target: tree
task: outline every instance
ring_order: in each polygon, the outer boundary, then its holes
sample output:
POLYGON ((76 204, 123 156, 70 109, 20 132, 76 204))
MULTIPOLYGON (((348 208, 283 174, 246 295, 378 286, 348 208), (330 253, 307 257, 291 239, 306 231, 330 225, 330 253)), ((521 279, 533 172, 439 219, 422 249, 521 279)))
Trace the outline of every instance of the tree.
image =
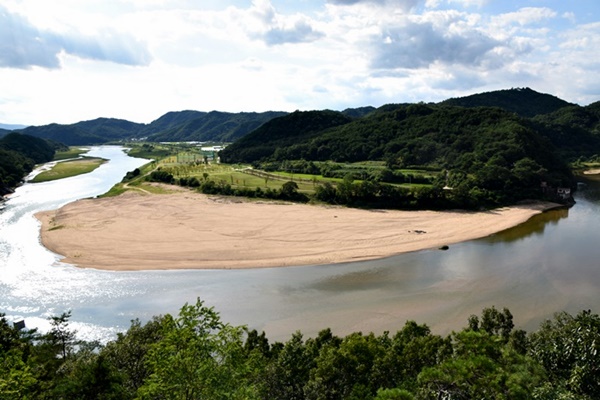
POLYGON ((304 392, 304 387, 308 381, 309 377, 309 373, 313 365, 314 360, 306 350, 301 332, 295 332, 289 341, 285 343, 283 347, 279 352, 276 359, 267 367, 262 397, 268 399, 278 399, 301 400, 305 399, 304 392))
POLYGON ((120 376, 123 389, 124 397, 133 398, 138 390, 149 376, 150 371, 147 365, 147 357, 150 347, 161 340, 163 335, 162 333, 163 317, 155 317, 143 326, 138 319, 132 320, 130 328, 124 333, 118 333, 116 340, 110 342, 102 349, 100 354, 113 366, 120 376))
POLYGON ((293 199, 298 193, 298 188, 299 188, 297 183, 293 181, 286 181, 282 186, 280 190, 280 193, 283 198, 293 199))
POLYGON ((199 298, 195 305, 184 305, 176 318, 166 315, 161 322, 161 340, 151 345, 147 357, 147 364, 150 374, 138 391, 138 396, 142 398, 218 399, 224 398, 237 399, 249 399, 256 398, 256 388, 249 384, 242 338, 245 330, 241 327, 234 327, 221 321, 218 313, 211 307, 206 307, 199 298))
POLYGON ((486 332, 468 329, 452 335, 453 340, 454 354, 443 362, 433 367, 425 368, 419 375, 418 379, 420 386, 420 398, 427 399, 471 399, 475 398, 488 399, 530 399, 533 391, 545 378, 543 368, 536 362, 529 357, 521 355, 508 346, 506 346, 498 336, 491 335, 486 332))
POLYGON ((76 342, 76 335, 77 331, 69 329, 69 320, 71 316, 71 311, 66 312, 58 316, 53 316, 49 318, 52 328, 47 336, 48 340, 57 347, 58 355, 64 360, 73 353, 76 342))
POLYGON ((555 387, 565 387, 575 394, 596 398, 600 397, 600 356, 600 317, 587 309, 574 316, 564 312, 555 315, 554 319, 545 321, 537 332, 530 335, 530 349, 529 354, 543 365, 555 387))

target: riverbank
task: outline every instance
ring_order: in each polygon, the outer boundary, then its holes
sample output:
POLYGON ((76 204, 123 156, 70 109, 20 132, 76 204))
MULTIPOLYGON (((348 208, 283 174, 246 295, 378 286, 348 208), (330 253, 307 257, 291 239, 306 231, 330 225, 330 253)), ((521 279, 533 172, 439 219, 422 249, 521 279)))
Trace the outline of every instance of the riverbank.
POLYGON ((152 195, 129 192, 117 197, 80 200, 53 211, 36 214, 41 223, 41 241, 48 249, 65 257, 62 261, 82 267, 109 270, 209 269, 249 268, 328 264, 382 258, 406 252, 435 248, 490 235, 517 225, 557 204, 537 202, 482 212, 452 211, 439 212, 429 211, 368 210, 283 203, 259 202, 227 197, 213 197, 191 192, 182 192, 165 195, 152 195))

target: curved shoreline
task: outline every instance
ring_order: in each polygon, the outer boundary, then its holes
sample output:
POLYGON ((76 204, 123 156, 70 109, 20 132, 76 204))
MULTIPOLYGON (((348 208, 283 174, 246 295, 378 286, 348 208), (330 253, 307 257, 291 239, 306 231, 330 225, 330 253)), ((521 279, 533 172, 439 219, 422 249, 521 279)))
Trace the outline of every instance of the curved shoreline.
POLYGON ((373 210, 281 203, 252 202, 237 198, 211 197, 197 193, 183 192, 164 195, 150 195, 129 192, 117 197, 79 200, 56 210, 35 214, 42 223, 41 243, 50 250, 65 257, 60 261, 81 267, 106 270, 229 269, 331 264, 388 257, 401 253, 434 248, 488 236, 520 224, 537 214, 559 205, 552 203, 537 202, 482 212, 452 211, 415 211, 373 210))

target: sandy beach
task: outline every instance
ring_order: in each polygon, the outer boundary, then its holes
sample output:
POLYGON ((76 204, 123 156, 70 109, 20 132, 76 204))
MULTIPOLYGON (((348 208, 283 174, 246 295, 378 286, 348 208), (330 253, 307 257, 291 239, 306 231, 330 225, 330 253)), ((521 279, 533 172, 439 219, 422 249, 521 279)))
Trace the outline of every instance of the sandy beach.
POLYGON ((204 269, 276 267, 340 263, 386 257, 405 252, 434 248, 487 236, 520 224, 544 210, 558 206, 551 203, 535 203, 504 208, 484 212, 367 210, 336 207, 250 201, 238 198, 213 197, 191 192, 182 192, 160 195, 128 192, 118 197, 80 200, 56 210, 35 215, 42 222, 41 241, 48 249, 65 257, 62 261, 79 267, 113 270, 204 269))

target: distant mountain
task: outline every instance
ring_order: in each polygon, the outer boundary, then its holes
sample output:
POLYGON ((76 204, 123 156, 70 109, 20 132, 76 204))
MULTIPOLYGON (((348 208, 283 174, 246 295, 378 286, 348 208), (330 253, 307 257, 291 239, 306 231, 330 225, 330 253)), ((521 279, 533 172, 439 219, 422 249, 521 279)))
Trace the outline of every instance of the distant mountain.
POLYGON ((574 105, 552 95, 540 93, 528 88, 514 88, 510 89, 488 92, 457 98, 453 98, 443 101, 438 104, 465 107, 498 107, 508 111, 516 113, 521 116, 530 118, 538 115, 551 113, 565 107, 574 105))
POLYGON ((353 118, 360 118, 365 116, 375 111, 376 109, 375 107, 369 106, 365 106, 363 107, 353 108, 349 108, 342 111, 343 114, 353 118))
POLYGON ((10 130, 0 128, 0 138, 10 133, 12 131, 10 130))
POLYGON ((12 124, 6 124, 0 123, 0 130, 5 130, 9 131, 23 129, 27 127, 26 125, 12 124))
POLYGON ((106 140, 106 141, 119 140, 126 138, 135 138, 139 136, 140 130, 144 128, 145 124, 136 123, 121 119, 105 118, 99 118, 92 120, 79 122, 73 125, 77 128, 83 131, 106 140))
POLYGON ((175 128, 195 119, 206 115, 208 113, 205 112, 190 110, 169 112, 147 125, 142 129, 141 136, 145 136, 145 137, 175 128))
POLYGON ((54 124, 28 127, 19 131, 24 134, 49 139, 69 145, 89 145, 143 138, 150 141, 211 141, 226 142, 238 139, 273 118, 288 114, 284 112, 243 113, 228 113, 215 111, 207 112, 189 111, 171 112, 166 114, 149 124, 141 124, 120 119, 102 118, 66 125, 54 124))
POLYGON ((251 162, 273 156, 277 151, 306 141, 320 134, 327 129, 349 123, 354 120, 338 111, 323 110, 325 111, 310 111, 302 112, 298 111, 271 120, 252 132, 241 138, 220 152, 222 162, 251 162))
POLYGON ((38 126, 34 126, 18 131, 21 133, 41 138, 49 139, 69 145, 85 145, 106 143, 110 140, 91 133, 80 128, 75 124, 70 125, 50 124, 48 125, 38 126))
POLYGON ((272 112, 274 111, 259 113, 251 112, 231 113, 215 111, 201 114, 196 118, 187 121, 158 133, 149 136, 147 140, 156 141, 208 141, 231 142, 240 138, 264 124, 272 119, 288 114, 284 112, 272 112))

